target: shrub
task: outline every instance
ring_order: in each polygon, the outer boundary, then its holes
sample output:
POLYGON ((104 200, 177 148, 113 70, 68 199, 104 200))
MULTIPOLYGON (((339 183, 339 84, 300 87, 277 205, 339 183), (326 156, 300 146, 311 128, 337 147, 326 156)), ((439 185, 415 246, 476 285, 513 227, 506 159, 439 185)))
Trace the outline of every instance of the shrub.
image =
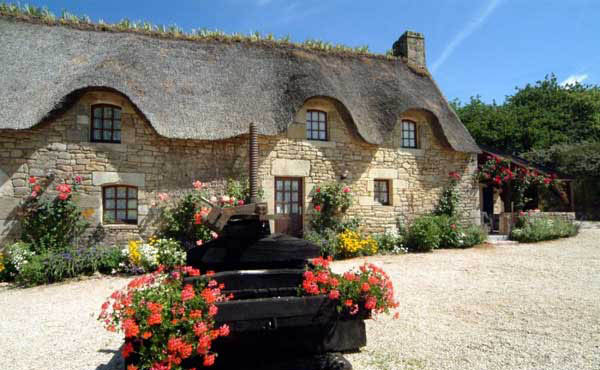
POLYGON ((465 235, 462 227, 456 218, 445 215, 440 215, 438 216, 434 216, 434 219, 437 224, 439 228, 440 236, 440 241, 439 246, 442 248, 455 248, 462 247, 464 243, 464 239, 465 235))
POLYGON ((29 244, 22 242, 16 242, 5 247, 1 252, 3 265, 4 267, 1 276, 3 281, 13 281, 24 267, 31 259, 34 255, 29 244))
POLYGON ((33 255, 27 263, 23 265, 18 274, 15 278, 16 283, 23 286, 28 286, 39 285, 44 284, 48 282, 46 271, 47 264, 46 259, 46 255, 45 254, 41 255, 33 255))
POLYGON ((457 172, 450 172, 449 175, 450 183, 445 187, 441 197, 434 211, 434 215, 445 215, 453 218, 456 214, 458 206, 460 199, 459 193, 457 187, 459 181, 461 177, 457 172))
POLYGON ((463 239, 463 247, 467 248, 476 245, 483 243, 487 240, 487 234, 485 230, 481 227, 477 225, 468 225, 463 231, 465 235, 463 239))
POLYGON ((32 249, 35 253, 41 253, 48 249, 58 249, 67 247, 84 232, 88 224, 82 217, 81 211, 73 200, 73 191, 76 191, 77 183, 82 181, 77 177, 73 186, 64 183, 57 185, 56 190, 60 193, 55 197, 45 196, 44 192, 47 185, 34 177, 30 177, 29 182, 31 193, 24 201, 21 207, 20 220, 22 233, 20 238, 31 245, 32 249))
POLYGON ((404 240, 403 235, 395 232, 386 231, 386 232, 378 234, 374 234, 373 238, 376 242, 378 246, 378 252, 385 254, 399 254, 406 253, 406 249, 403 244, 404 240))
POLYGON ((181 266, 185 265, 186 259, 186 254, 182 247, 180 243, 172 239, 157 239, 151 238, 149 244, 153 247, 157 249, 157 256, 158 264, 163 266, 168 271, 173 270, 177 266, 181 266))
POLYGON ((109 331, 123 330, 125 337, 125 344, 122 350, 123 357, 136 369, 182 369, 183 361, 195 360, 206 366, 210 366, 214 363, 216 355, 211 349, 212 340, 229 335, 229 328, 226 324, 216 329, 214 318, 218 309, 213 303, 228 299, 221 294, 221 289, 215 280, 211 280, 206 276, 191 284, 183 284, 184 275, 199 276, 200 271, 186 266, 171 273, 157 272, 143 276, 130 282, 126 289, 114 292, 102 306, 102 310, 98 318, 109 331), (134 351, 136 356, 131 356, 134 351))
POLYGON ((556 239, 564 237, 574 236, 578 233, 579 227, 572 222, 561 218, 556 218, 545 216, 531 216, 523 212, 518 218, 515 227, 511 232, 510 239, 522 242, 535 242, 556 239))
POLYGON ((342 183, 328 183, 330 184, 317 185, 311 190, 313 209, 310 222, 311 228, 317 232, 322 233, 327 229, 335 230, 339 232, 342 227, 342 220, 345 213, 352 204, 352 197, 350 188, 342 183))
POLYGON ((121 251, 121 249, 115 246, 109 247, 98 247, 97 267, 98 271, 104 274, 113 274, 120 270, 120 264, 124 262, 124 257, 121 251))
MULTIPOLYGON (((182 243, 193 243, 198 240, 205 242, 212 239, 211 230, 202 224, 202 215, 208 215, 209 209, 200 199, 201 196, 209 198, 208 194, 199 189, 186 194, 180 199, 170 204, 165 202, 162 206, 161 219, 161 230, 159 233, 160 238, 173 239, 182 243)), ((192 244, 188 247, 194 247, 192 244)))
POLYGON ((327 229, 320 233, 312 230, 305 233, 304 238, 320 247, 321 255, 325 257, 331 257, 335 258, 341 255, 340 251, 338 235, 336 231, 329 229, 327 229))
POLYGON ((364 256, 368 256, 377 253, 378 247, 377 242, 371 237, 363 237, 359 232, 348 229, 338 235, 340 249, 341 255, 345 257, 364 256))
POLYGON ((406 245, 409 251, 424 252, 430 251, 439 247, 441 240, 441 232, 436 217, 429 215, 419 217, 413 221, 409 228, 406 239, 406 245))

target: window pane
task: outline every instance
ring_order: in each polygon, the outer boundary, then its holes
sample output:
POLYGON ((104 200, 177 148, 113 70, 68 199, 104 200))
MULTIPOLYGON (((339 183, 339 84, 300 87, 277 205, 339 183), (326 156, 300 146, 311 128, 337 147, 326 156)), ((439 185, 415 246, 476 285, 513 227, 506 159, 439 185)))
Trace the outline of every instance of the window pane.
POLYGON ((112 139, 111 131, 103 131, 103 140, 107 140, 108 141, 112 139))
POLYGON ((325 129, 325 124, 324 122, 320 122, 319 125, 319 130, 324 131, 325 131, 326 127, 325 129))
POLYGON ((108 120, 104 120, 104 129, 110 129, 108 130, 112 129, 112 121, 108 120))
POLYGON ((124 221, 126 218, 126 211, 124 210, 118 210, 117 213, 117 221, 124 221))
POLYGON ((121 121, 119 120, 115 120, 114 123, 114 129, 116 130, 120 130, 121 128, 121 121))
POLYGON ((281 181, 277 181, 276 184, 276 189, 278 190, 282 190, 283 188, 283 182, 281 181))
POLYGON ((293 191, 297 191, 298 189, 298 183, 297 181, 293 181, 292 184, 292 189, 293 191))
POLYGON ((311 114, 311 120, 313 121, 318 120, 318 116, 317 112, 312 111, 311 114))
POLYGON ((96 128, 102 128, 102 120, 98 118, 95 118, 93 121, 93 127, 96 128))
POLYGON ((126 207, 127 201, 124 199, 118 199, 117 202, 117 209, 125 209, 126 207))
POLYGON ((298 214, 298 204, 294 203, 293 205, 292 203, 291 213, 294 214, 298 214))
POLYGON ((320 131, 319 134, 319 139, 321 140, 325 140, 326 138, 326 132, 322 131, 320 131))
POLYGON ((108 107, 105 107, 104 110, 104 118, 112 118, 112 108, 108 107))
POLYGON ((278 204, 276 207, 276 212, 277 214, 281 214, 282 213, 282 209, 281 205, 278 204))
POLYGON ((102 136, 100 135, 102 135, 100 130, 94 130, 93 135, 94 140, 101 140, 102 136))
POLYGON ((306 118, 307 122, 311 120, 311 112, 309 111, 307 111, 306 118))
POLYGON ((121 117, 121 110, 116 108, 113 109, 114 114, 114 118, 116 119, 120 119, 121 117))
POLYGON ((105 197, 108 198, 114 198, 115 194, 115 188, 113 187, 107 187, 105 190, 105 197))
POLYGON ((291 188, 291 181, 287 180, 289 181, 285 181, 285 190, 289 191, 291 188))
POLYGON ((137 198, 137 189, 133 187, 129 187, 131 188, 128 188, 128 197, 131 198, 137 198))
POLYGON ((128 210, 127 216, 128 218, 128 220, 133 220, 133 221, 137 220, 137 211, 135 210, 128 210))
POLYGON ((298 202, 298 194, 297 192, 293 192, 292 195, 292 201, 297 202, 298 202))
POLYGON ((281 192, 277 192, 276 195, 276 200, 279 201, 283 201, 283 193, 281 192))
POLYGON ((115 207, 115 200, 113 199, 106 199, 105 201, 105 205, 106 209, 114 209, 115 207))
POLYGON ((114 131, 113 136, 113 141, 120 142, 121 140, 121 131, 114 131))
POLYGON ((128 200, 127 205, 128 209, 132 209, 137 210, 137 200, 133 199, 129 199, 131 200, 128 200))
POLYGON ((117 196, 120 198, 126 198, 127 188, 125 187, 118 187, 117 190, 117 196))
POLYGON ((93 116, 96 117, 102 117, 102 108, 94 108, 93 111, 93 116))
POLYGON ((290 202, 290 194, 291 193, 287 192, 286 191, 284 199, 286 203, 287 202, 290 202))

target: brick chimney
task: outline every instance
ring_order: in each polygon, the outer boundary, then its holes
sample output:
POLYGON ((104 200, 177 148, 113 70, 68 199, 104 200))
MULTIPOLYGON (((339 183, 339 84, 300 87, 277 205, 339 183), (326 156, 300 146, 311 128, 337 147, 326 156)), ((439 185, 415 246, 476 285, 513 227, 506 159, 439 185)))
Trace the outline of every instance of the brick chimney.
POLYGON ((397 57, 403 57, 407 59, 408 63, 424 68, 426 67, 425 60, 425 46, 424 37, 422 33, 407 31, 393 44, 393 55, 397 57))

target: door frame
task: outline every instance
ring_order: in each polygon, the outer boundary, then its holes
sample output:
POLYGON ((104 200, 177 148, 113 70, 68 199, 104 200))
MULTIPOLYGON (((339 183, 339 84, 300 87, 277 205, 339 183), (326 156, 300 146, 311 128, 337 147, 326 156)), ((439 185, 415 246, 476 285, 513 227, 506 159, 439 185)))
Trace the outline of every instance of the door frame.
MULTIPOLYGON (((304 215, 305 211, 304 209, 305 205, 304 198, 304 187, 305 181, 304 177, 296 176, 275 176, 273 184, 274 186, 273 198, 274 204, 274 214, 278 215, 277 211, 277 207, 278 203, 277 198, 277 181, 286 181, 284 180, 298 181, 298 201, 299 221, 299 225, 300 237, 304 231, 304 215)), ((281 232, 277 230, 277 220, 275 220, 274 228, 275 232, 281 232)))

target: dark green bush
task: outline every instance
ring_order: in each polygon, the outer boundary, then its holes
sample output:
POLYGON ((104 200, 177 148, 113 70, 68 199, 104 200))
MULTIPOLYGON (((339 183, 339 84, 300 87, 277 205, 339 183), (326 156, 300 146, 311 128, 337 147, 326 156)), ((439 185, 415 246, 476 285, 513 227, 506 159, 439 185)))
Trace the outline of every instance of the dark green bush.
POLYGON ((121 263, 125 261, 125 258, 121 252, 121 249, 115 246, 109 247, 98 247, 98 263, 97 268, 100 273, 107 274, 111 274, 119 270, 121 263))
POLYGON ((463 229, 464 235, 463 242, 462 246, 466 248, 474 246, 480 244, 484 243, 487 239, 487 234, 485 230, 481 227, 477 225, 470 225, 463 229))
POLYGON ((305 233, 304 238, 320 247, 321 255, 325 257, 329 257, 330 256, 336 258, 340 256, 341 252, 339 243, 338 234, 335 230, 327 229, 320 233, 312 230, 305 233))
POLYGON ((455 248, 462 247, 464 242, 464 232, 463 228, 455 217, 451 217, 446 215, 439 215, 437 216, 433 216, 434 219, 439 228, 440 234, 440 248, 455 248))
POLYGON ((409 251, 422 252, 427 252, 439 247, 441 240, 441 232, 436 217, 431 215, 424 215, 426 216, 421 216, 414 220, 410 226, 406 238, 406 246, 409 251))

